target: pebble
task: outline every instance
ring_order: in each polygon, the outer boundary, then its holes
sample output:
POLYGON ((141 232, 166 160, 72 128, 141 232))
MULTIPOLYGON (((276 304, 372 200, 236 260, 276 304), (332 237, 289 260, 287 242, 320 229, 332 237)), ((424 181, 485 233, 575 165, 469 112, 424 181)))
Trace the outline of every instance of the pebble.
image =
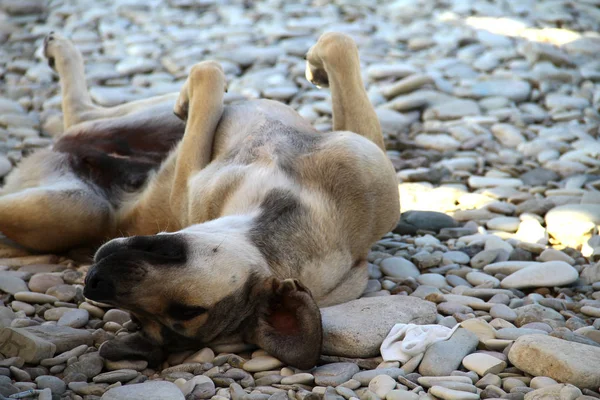
POLYGON ((600 367, 600 348, 558 339, 551 336, 537 335, 525 335, 516 340, 510 349, 508 356, 511 363, 523 371, 535 376, 543 376, 551 378, 559 382, 570 382, 577 387, 593 389, 600 387, 600 376, 597 372, 600 367))
POLYGON ((333 363, 331 364, 327 364, 316 368, 312 373, 314 377, 316 385, 323 386, 337 386, 351 379, 355 374, 359 372, 359 367, 353 363, 333 363))
POLYGON ((59 301, 56 297, 44 294, 32 292, 19 292, 14 294, 15 299, 27 303, 40 304, 53 303, 59 301))
POLYGON ((478 337, 473 333, 465 329, 460 328, 446 341, 442 341, 432 344, 426 351, 419 367, 419 373, 425 376, 445 376, 450 374, 459 367, 464 357, 473 352, 476 348, 479 342, 478 337))
POLYGON ((446 400, 476 400, 480 398, 479 394, 475 393, 471 393, 467 392, 450 389, 440 386, 434 386, 430 388, 429 393, 439 398, 446 400))
POLYGON ((408 278, 410 277, 415 278, 420 275, 420 271, 412 262, 401 257, 390 257, 381 261, 380 267, 383 273, 387 276, 398 278, 408 278))
POLYGON ((63 279, 59 276, 51 274, 34 274, 31 278, 28 284, 30 290, 34 292, 45 293, 51 287, 64 284, 63 279))
POLYGON ((579 277, 577 270, 564 261, 551 261, 528 266, 513 273, 501 281, 501 287, 507 288, 521 289, 535 287, 545 287, 562 286, 570 284, 576 281, 579 277))
POLYGON ((114 387, 107 391, 102 396, 102 400, 162 400, 166 399, 173 400, 184 400, 185 398, 180 389, 174 383, 163 381, 149 381, 144 383, 114 387))
POLYGON ((502 361, 495 357, 482 353, 474 353, 465 357, 462 362, 464 367, 470 370, 476 372, 480 376, 484 376, 488 374, 498 374, 504 370, 507 366, 506 362, 502 361))
MULTIPOLYGON (((464 357, 485 355, 502 361, 528 336, 560 341, 560 346, 587 346, 592 354, 600 342, 600 280, 599 201, 598 89, 600 65, 594 58, 600 49, 595 33, 600 30, 594 1, 578 2, 485 2, 480 0, 434 3, 408 0, 364 8, 345 0, 318 8, 303 4, 216 2, 212 0, 177 0, 149 6, 136 0, 119 3, 115 10, 82 1, 47 11, 44 2, 7 0, 0 7, 3 21, 0 75, 7 84, 0 87, 0 181, 34 149, 48 146, 63 130, 60 89, 39 48, 43 35, 50 30, 65 31, 83 52, 92 98, 103 106, 179 90, 189 66, 201 59, 219 58, 229 79, 227 101, 264 96, 290 105, 322 132, 332 129, 331 92, 315 89, 305 81, 303 57, 324 26, 350 33, 357 40, 363 69, 362 77, 385 135, 387 154, 398 172, 402 214, 396 228, 375 244, 369 256, 369 280, 362 300, 323 309, 324 338, 322 364, 352 360, 353 369, 329 378, 311 373, 282 366, 264 352, 249 353, 248 346, 203 348, 168 357, 173 370, 163 376, 185 387, 185 393, 169 382, 154 381, 164 368, 150 369, 143 360, 104 361, 95 350, 104 341, 139 329, 127 312, 84 300, 81 290, 88 267, 78 252, 55 255, 29 255, 21 249, 0 247, 0 290, 3 294, 0 314, 0 392, 4 396, 32 388, 42 389, 37 377, 69 383, 67 397, 93 399, 124 391, 120 398, 183 398, 225 400, 282 400, 289 395, 298 400, 323 395, 329 400, 383 398, 376 377, 391 367, 387 400, 476 395, 511 399, 584 398, 599 391, 596 381, 582 392, 571 385, 587 380, 583 367, 561 359, 566 348, 545 345, 537 366, 561 365, 562 374, 571 368, 578 375, 534 377, 526 388, 531 371, 515 366, 481 378, 458 370, 464 357), (397 321, 450 326, 464 324, 449 340, 435 344, 406 364, 380 363, 379 344, 397 321), (136 371, 127 385, 86 382, 120 370, 136 371), (448 390, 439 397, 435 389, 426 394, 415 382, 438 375, 448 377, 432 386, 448 390), (447 381, 458 377, 477 382, 480 393, 468 382, 447 381), (36 380, 32 382, 13 382, 8 376, 36 380), (24 347, 7 346, 14 339, 24 347), (258 371, 244 372, 245 363, 258 371)), ((47 387, 38 398, 62 396, 47 387)))
POLYGON ((259 356, 247 361, 243 366, 243 369, 249 372, 257 372, 270 370, 284 366, 284 364, 279 360, 271 356, 259 356))
POLYGON ((130 380, 134 378, 138 375, 138 371, 127 369, 121 369, 100 374, 94 377, 93 378, 94 383, 109 383, 109 384, 117 382, 125 382, 130 380))
POLYGON ((396 387, 396 380, 390 376, 385 374, 383 375, 379 375, 375 377, 369 382, 368 387, 371 391, 381 398, 385 398, 388 393, 396 387))
POLYGON ((75 309, 68 311, 61 316, 58 321, 58 325, 69 326, 75 328, 79 328, 84 327, 87 323, 89 319, 89 315, 88 311, 81 309, 75 309))

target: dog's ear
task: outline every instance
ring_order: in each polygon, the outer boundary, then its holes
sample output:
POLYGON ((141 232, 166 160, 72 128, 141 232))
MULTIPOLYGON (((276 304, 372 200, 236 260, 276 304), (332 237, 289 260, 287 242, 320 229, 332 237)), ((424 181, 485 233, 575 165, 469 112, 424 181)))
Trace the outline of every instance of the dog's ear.
POLYGON ((320 311, 309 290, 302 285, 298 280, 292 279, 281 280, 276 278, 269 278, 262 283, 258 289, 257 323, 250 335, 249 340, 286 364, 302 369, 308 369, 315 366, 320 356, 322 341, 322 327, 320 311))

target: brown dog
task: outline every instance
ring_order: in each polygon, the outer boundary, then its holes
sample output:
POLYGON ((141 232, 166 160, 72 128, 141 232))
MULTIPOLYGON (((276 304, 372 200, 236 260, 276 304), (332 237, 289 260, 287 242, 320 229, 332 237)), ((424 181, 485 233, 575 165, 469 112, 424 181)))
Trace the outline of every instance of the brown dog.
POLYGON ((358 298, 367 283, 367 255, 371 245, 395 226, 400 213, 396 173, 386 156, 379 122, 364 90, 357 48, 353 40, 343 34, 325 33, 307 54, 307 78, 317 85, 329 85, 332 92, 334 133, 321 134, 287 105, 268 100, 246 101, 224 107, 225 78, 219 63, 208 61, 195 65, 180 93, 104 109, 93 104, 87 91, 82 56, 68 40, 52 34, 45 41, 45 53, 61 78, 65 131, 52 148, 32 154, 7 179, 0 201, 0 230, 11 239, 36 250, 55 251, 107 241, 96 253, 94 265, 86 278, 85 297, 127 309, 139 323, 142 331, 105 343, 100 353, 111 360, 132 357, 160 360, 163 349, 184 349, 204 344, 243 340, 257 345, 290 365, 308 369, 318 361, 322 336, 319 308, 358 298))

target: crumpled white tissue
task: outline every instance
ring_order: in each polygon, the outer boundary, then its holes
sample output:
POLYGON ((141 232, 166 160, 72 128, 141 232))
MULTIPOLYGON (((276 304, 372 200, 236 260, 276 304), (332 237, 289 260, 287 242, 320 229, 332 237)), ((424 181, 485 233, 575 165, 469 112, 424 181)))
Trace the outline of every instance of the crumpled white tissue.
POLYGON ((409 361, 413 357, 422 353, 431 345, 439 341, 448 340, 460 325, 460 324, 455 325, 452 329, 441 325, 427 325, 405 324, 398 323, 394 326, 381 345, 380 350, 384 361, 398 361, 403 364, 409 361))

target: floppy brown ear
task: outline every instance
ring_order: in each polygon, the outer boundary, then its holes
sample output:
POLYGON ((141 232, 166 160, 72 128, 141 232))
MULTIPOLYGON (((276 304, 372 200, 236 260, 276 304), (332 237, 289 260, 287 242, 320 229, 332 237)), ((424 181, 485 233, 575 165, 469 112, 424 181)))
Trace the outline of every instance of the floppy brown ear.
POLYGON ((321 353, 322 337, 322 327, 320 311, 309 290, 302 285, 298 280, 292 279, 281 280, 276 278, 268 278, 260 289, 260 303, 257 308, 257 323, 249 341, 259 346, 270 354, 287 364, 302 369, 308 369, 316 365, 321 353))

